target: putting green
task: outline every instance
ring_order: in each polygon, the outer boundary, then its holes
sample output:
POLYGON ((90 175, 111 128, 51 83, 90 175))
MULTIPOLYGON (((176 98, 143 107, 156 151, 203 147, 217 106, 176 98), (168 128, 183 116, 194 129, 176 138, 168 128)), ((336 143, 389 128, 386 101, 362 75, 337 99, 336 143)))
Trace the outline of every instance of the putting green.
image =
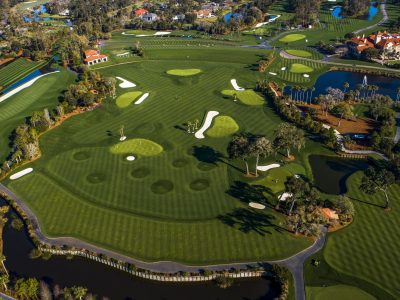
POLYGON ((293 42, 307 38, 306 37, 306 36, 302 34, 291 34, 287 35, 280 39, 279 41, 285 43, 293 42))
POLYGON ((338 299, 345 300, 375 300, 376 298, 364 291, 356 287, 351 286, 347 285, 337 285, 335 286, 312 288, 309 299, 314 300, 334 300, 338 299))
POLYGON ((303 64, 295 63, 291 65, 290 72, 295 73, 309 73, 314 71, 314 69, 310 67, 303 64))
MULTIPOLYGON (((282 167, 271 169, 267 171, 267 175, 261 179, 255 182, 254 181, 254 185, 261 185, 271 190, 272 193, 278 193, 283 191, 285 187, 284 184, 288 177, 290 177, 296 174, 305 174, 305 170, 304 167, 296 163, 291 163, 282 167)), ((262 165, 264 164, 259 164, 262 165)))
POLYGON ((214 119, 213 126, 205 133, 210 137, 218 138, 223 137, 225 137, 233 134, 239 130, 239 126, 238 125, 234 119, 228 116, 218 116, 214 119))
POLYGON ((116 144, 109 149, 114 154, 130 154, 132 153, 137 155, 148 156, 154 156, 160 154, 163 150, 162 146, 150 140, 138 138, 139 139, 132 139, 116 144))
POLYGON ((195 75, 201 73, 201 70, 199 69, 172 69, 167 71, 167 74, 177 76, 190 76, 195 75))
POLYGON ((123 94, 117 98, 116 103, 119 108, 125 108, 127 107, 139 97, 142 93, 143 92, 137 91, 133 92, 128 92, 123 94))
POLYGON ((307 58, 312 57, 312 53, 304 50, 289 49, 284 51, 288 52, 287 53, 294 56, 307 58))
POLYGON ((262 105, 264 104, 264 100, 262 97, 252 90, 239 91, 233 90, 223 90, 222 93, 225 96, 229 96, 233 98, 236 96, 241 102, 247 105, 254 106, 258 105, 262 105))

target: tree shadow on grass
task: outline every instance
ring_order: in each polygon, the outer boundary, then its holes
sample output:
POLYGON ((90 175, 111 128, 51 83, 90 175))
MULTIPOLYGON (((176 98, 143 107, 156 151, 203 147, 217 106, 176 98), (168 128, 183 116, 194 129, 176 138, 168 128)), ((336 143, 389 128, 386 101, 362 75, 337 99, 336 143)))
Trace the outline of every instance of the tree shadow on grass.
POLYGON ((225 192, 229 195, 237 199, 246 204, 253 202, 261 203, 273 209, 273 205, 265 195, 266 192, 271 198, 275 197, 269 188, 261 185, 251 185, 247 183, 240 181, 234 181, 230 188, 225 192))
POLYGON ((226 161, 226 157, 220 152, 216 150, 209 146, 203 145, 201 146, 193 146, 192 155, 199 161, 205 163, 211 164, 216 166, 219 162, 227 165, 241 172, 243 172, 241 169, 233 165, 226 161))
MULTIPOLYGON (((379 208, 384 209, 385 207, 385 205, 381 205, 374 203, 363 200, 357 199, 358 198, 348 197, 353 201, 355 201, 360 203, 363 204, 379 208)), ((382 197, 382 202, 384 202, 384 200, 382 197)))
POLYGON ((231 227, 236 228, 244 233, 255 232, 264 237, 267 234, 272 234, 271 228, 276 231, 281 232, 285 230, 278 226, 273 223, 276 219, 274 215, 259 212, 249 208, 238 208, 233 211, 224 215, 219 215, 218 218, 221 222, 231 227))

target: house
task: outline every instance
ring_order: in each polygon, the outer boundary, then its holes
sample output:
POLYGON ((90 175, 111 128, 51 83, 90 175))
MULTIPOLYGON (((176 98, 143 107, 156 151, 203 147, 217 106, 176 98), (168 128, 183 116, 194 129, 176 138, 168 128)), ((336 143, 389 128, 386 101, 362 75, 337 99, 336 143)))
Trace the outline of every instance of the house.
POLYGON ((135 10, 135 15, 136 17, 140 17, 143 16, 143 15, 148 13, 149 12, 145 9, 142 8, 135 10))
POLYGON ((349 49, 352 54, 358 56, 365 50, 371 48, 379 49, 380 50, 384 50, 389 53, 394 54, 400 54, 400 34, 393 34, 386 32, 380 32, 366 36, 366 35, 353 37, 348 43, 349 49))
POLYGON ((101 55, 99 51, 90 49, 84 52, 84 56, 85 56, 84 60, 83 60, 85 64, 89 66, 97 64, 97 63, 106 62, 108 61, 108 56, 106 55, 101 55))
POLYGON ((206 18, 211 18, 213 16, 210 10, 206 9, 202 10, 200 10, 196 12, 197 18, 201 19, 206 18))
POLYGON ((157 20, 158 20, 158 16, 156 14, 152 13, 146 13, 141 16, 141 19, 146 22, 153 22, 157 20))
POLYGON ((185 19, 185 15, 184 14, 181 14, 173 16, 173 21, 183 21, 185 19))
POLYGON ((338 214, 333 210, 329 208, 321 208, 320 210, 321 212, 324 216, 326 218, 329 220, 338 220, 339 218, 338 214))

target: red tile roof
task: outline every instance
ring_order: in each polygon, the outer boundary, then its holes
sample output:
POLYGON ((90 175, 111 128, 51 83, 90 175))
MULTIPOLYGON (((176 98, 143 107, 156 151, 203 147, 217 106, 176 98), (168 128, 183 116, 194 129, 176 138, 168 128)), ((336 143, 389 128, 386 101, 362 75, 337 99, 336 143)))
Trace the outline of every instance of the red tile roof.
POLYGON ((141 16, 149 12, 145 9, 141 8, 139 10, 138 8, 135 12, 136 17, 137 16, 141 16))

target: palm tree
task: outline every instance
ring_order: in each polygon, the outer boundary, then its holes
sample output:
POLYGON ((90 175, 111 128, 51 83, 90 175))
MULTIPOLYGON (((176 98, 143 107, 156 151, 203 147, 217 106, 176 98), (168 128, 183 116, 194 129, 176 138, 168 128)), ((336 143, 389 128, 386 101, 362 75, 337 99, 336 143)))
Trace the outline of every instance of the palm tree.
POLYGON ((286 151, 286 157, 289 158, 291 157, 290 153, 292 148, 299 150, 304 147, 305 143, 304 131, 288 123, 281 123, 277 130, 276 135, 274 142, 274 146, 278 149, 282 149, 286 151))
POLYGON ((2 274, 0 277, 0 285, 1 283, 4 287, 5 291, 7 291, 8 287, 7 285, 9 282, 10 281, 9 276, 8 274, 2 274))
POLYGON ((350 86, 348 82, 344 82, 343 86, 344 88, 344 92, 345 94, 347 90, 350 86))
POLYGON ((6 275, 10 275, 9 274, 4 264, 4 262, 6 259, 6 257, 2 254, 0 254, 0 260, 2 267, 6 274, 6 275))
POLYGON ((312 100, 312 96, 316 89, 315 88, 314 86, 311 90, 310 96, 309 99, 309 104, 311 105, 312 100))
POLYGON ((75 286, 71 288, 72 290, 73 295, 77 298, 77 299, 82 300, 83 298, 87 293, 88 289, 80 286, 75 286))
POLYGON ((272 145, 270 141, 263 136, 255 138, 250 147, 250 152, 252 156, 256 156, 256 161, 255 172, 256 178, 258 175, 258 168, 259 160, 260 156, 264 156, 270 155, 273 151, 272 145))
POLYGON ((246 170, 246 176, 250 176, 249 168, 247 160, 250 154, 250 143, 248 137, 244 135, 236 135, 238 136, 234 136, 230 143, 228 145, 227 151, 230 159, 236 159, 238 158, 243 160, 245 164, 246 170))

